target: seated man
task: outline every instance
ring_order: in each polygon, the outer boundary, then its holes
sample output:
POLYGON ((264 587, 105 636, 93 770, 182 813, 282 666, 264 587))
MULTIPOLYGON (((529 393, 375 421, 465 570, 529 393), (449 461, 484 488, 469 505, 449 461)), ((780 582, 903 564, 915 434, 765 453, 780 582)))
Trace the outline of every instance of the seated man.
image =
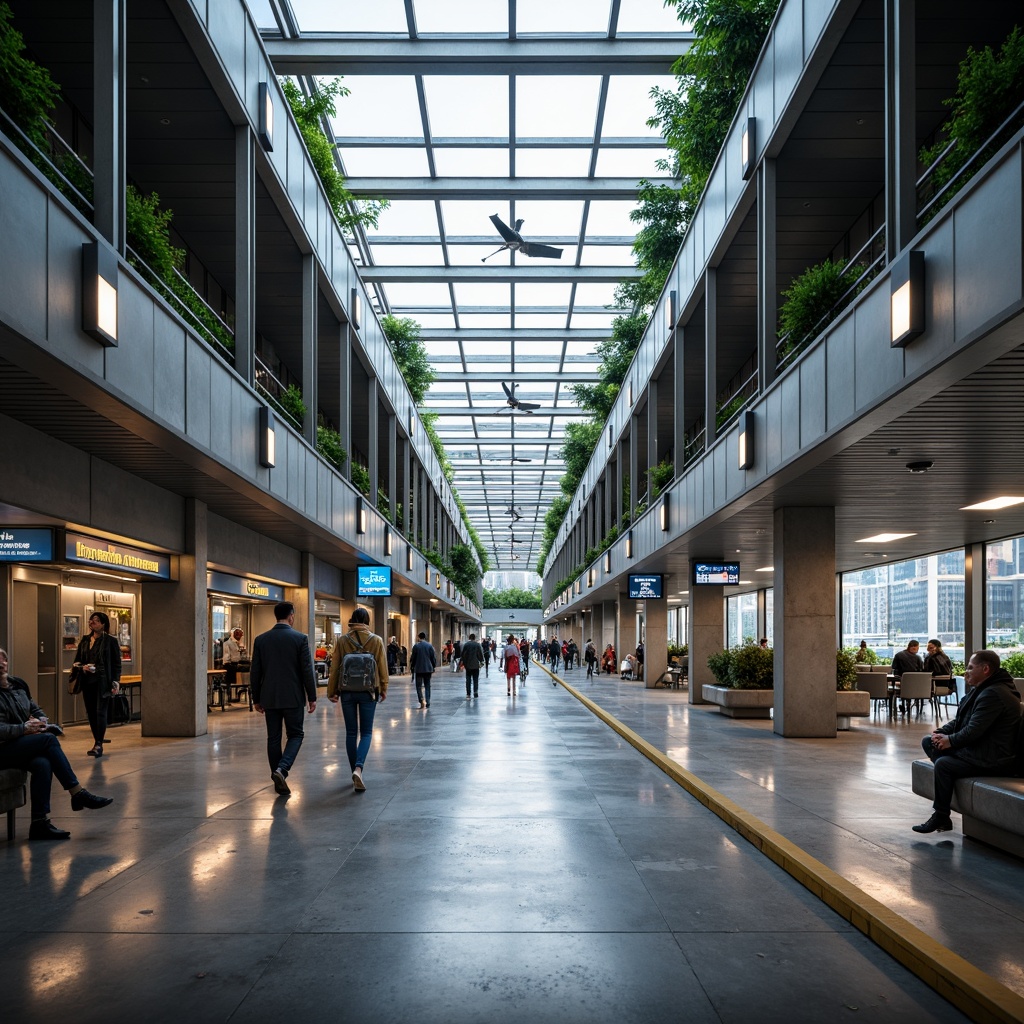
POLYGON ((905 650, 896 652, 892 664, 892 675, 899 679, 904 672, 918 672, 923 670, 923 663, 919 653, 919 642, 915 639, 909 641, 905 650))
POLYGON ((934 813, 924 824, 912 826, 915 832, 925 833, 949 831, 953 828, 950 813, 955 781, 959 778, 1013 774, 1018 734, 1021 725, 1021 698, 1009 673, 1001 667, 999 655, 990 649, 972 653, 964 675, 967 693, 952 721, 934 731, 922 741, 923 750, 934 763, 934 813))
POLYGON ((87 792, 78 781, 57 739, 58 727, 49 725, 42 709, 30 698, 28 686, 23 680, 8 676, 8 654, 0 648, 0 768, 14 768, 28 771, 31 776, 31 821, 29 835, 30 840, 69 839, 70 832, 58 828, 49 820, 51 782, 54 775, 71 796, 72 810, 95 809, 112 804, 112 799, 95 796, 87 792))

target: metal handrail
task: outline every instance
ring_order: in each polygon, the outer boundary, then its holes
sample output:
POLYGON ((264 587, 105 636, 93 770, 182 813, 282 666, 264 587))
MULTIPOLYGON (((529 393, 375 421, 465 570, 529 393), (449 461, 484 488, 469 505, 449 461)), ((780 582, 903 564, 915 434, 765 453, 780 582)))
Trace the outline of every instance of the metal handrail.
MULTIPOLYGON (((998 137, 1024 113, 1024 102, 1021 102, 964 163, 950 179, 917 213, 917 223, 924 223, 928 214, 937 203, 949 194, 951 189, 981 158, 998 137)), ((933 173, 937 167, 947 156, 956 143, 954 138, 939 157, 925 172, 916 184, 919 189, 933 173)))
POLYGON ((742 403, 720 423, 717 422, 717 415, 739 397, 743 396, 744 391, 750 389, 745 396, 747 401, 756 395, 757 389, 758 371, 756 367, 752 374, 731 394, 716 407, 716 429, 720 429, 733 420, 745 406, 746 401, 742 403))
MULTIPOLYGON (((126 245, 126 253, 132 264, 153 287, 157 288, 162 297, 172 305, 178 315, 182 317, 195 332, 200 334, 225 361, 233 365, 234 359, 233 353, 220 340, 196 315, 179 296, 175 294, 169 283, 153 270, 134 249, 126 245)), ((179 273, 179 277, 203 306, 207 308, 218 321, 224 323, 212 308, 179 273)), ((229 328, 225 325, 225 329, 233 335, 229 328)))

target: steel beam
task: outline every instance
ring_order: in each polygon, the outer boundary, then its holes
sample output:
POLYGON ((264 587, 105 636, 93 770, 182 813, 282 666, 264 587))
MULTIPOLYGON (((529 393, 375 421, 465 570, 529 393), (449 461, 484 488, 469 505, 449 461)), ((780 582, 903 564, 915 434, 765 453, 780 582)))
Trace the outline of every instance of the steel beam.
MULTIPOLYGON (((346 180, 346 187, 355 196, 383 196, 391 200, 502 200, 527 198, 533 200, 635 200, 639 186, 637 178, 537 177, 449 177, 404 177, 351 177, 346 180)), ((672 185, 675 180, 669 177, 648 178, 654 184, 672 185)))
MULTIPOLYGON (((503 383, 508 381, 512 375, 517 384, 530 383, 551 383, 564 380, 563 376, 556 373, 523 371, 517 370, 512 373, 507 369, 508 359, 501 357, 492 361, 504 363, 506 369, 502 372, 475 371, 471 372, 453 371, 434 371, 435 382, 503 383)), ((596 372, 584 372, 571 368, 572 383, 584 382, 588 383, 601 381, 601 376, 596 372)), ((441 360, 432 356, 430 360, 433 365, 441 364, 441 360)), ((469 359, 474 363, 479 361, 478 357, 472 355, 469 359)), ((460 363, 459 357, 454 357, 449 362, 460 363)), ((588 363, 593 363, 594 359, 588 359, 588 363)))
POLYGON ((603 266, 578 267, 551 261, 540 264, 493 265, 425 266, 362 266, 359 270, 360 278, 365 282, 426 283, 454 281, 458 282, 518 283, 527 282, 569 282, 614 283, 640 277, 642 272, 634 266, 607 267, 603 266))
MULTIPOLYGON (((428 141, 421 136, 338 136, 333 137, 336 145, 345 148, 424 148, 428 141)), ((592 149, 595 145, 595 138, 586 136, 558 137, 521 137, 514 138, 515 149, 592 149)), ((512 141, 507 137, 482 137, 472 136, 438 137, 431 136, 430 143, 433 149, 443 148, 508 149, 512 141)), ((666 145, 662 137, 657 135, 631 137, 601 137, 599 144, 601 149, 641 149, 666 150, 666 145)))
POLYGON ((424 38, 351 38, 338 33, 303 33, 301 39, 264 39, 264 44, 278 75, 476 75, 493 77, 511 75, 671 75, 674 62, 688 50, 695 37, 693 33, 682 32, 645 37, 605 39, 570 34, 540 39, 501 39, 459 35, 424 38))

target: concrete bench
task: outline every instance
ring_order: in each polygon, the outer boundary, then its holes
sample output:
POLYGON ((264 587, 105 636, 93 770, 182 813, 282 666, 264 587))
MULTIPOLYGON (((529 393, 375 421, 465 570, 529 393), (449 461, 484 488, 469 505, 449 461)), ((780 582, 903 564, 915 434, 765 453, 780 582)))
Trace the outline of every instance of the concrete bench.
MULTIPOLYGON (((982 777, 956 780, 952 807, 962 815, 962 827, 964 835, 987 843, 1020 857, 1024 857, 1024 777, 982 777)), ((912 787, 914 793, 930 800, 934 799, 934 766, 930 760, 920 759, 912 763, 912 787)))
POLYGON ((15 836, 15 813, 16 809, 25 805, 27 801, 27 792, 26 788, 27 778, 26 772, 18 769, 1 769, 0 774, 0 812, 7 812, 7 840, 13 840, 15 836))

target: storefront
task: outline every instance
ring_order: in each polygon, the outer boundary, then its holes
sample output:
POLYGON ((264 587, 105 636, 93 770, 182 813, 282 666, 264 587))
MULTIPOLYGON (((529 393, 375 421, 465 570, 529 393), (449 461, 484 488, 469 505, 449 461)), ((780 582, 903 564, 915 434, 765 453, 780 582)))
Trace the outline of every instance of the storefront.
POLYGON ((209 634, 211 639, 208 670, 220 670, 223 666, 223 643, 234 629, 242 629, 243 658, 247 659, 255 636, 273 627, 276 621, 273 613, 274 605, 285 599, 283 586, 256 579, 215 571, 208 571, 207 576, 209 634))
MULTIPOLYGON (((78 643, 88 631, 88 620, 95 610, 106 613, 121 650, 122 678, 129 691, 139 691, 142 673, 142 580, 171 578, 171 556, 105 537, 56 528, 18 527, 0 527, 0 556, 9 608, 11 673, 27 680, 34 698, 52 720, 66 725, 87 721, 82 696, 68 693, 67 680, 78 643)), ((141 714, 141 693, 132 692, 132 709, 137 716, 141 714)))

